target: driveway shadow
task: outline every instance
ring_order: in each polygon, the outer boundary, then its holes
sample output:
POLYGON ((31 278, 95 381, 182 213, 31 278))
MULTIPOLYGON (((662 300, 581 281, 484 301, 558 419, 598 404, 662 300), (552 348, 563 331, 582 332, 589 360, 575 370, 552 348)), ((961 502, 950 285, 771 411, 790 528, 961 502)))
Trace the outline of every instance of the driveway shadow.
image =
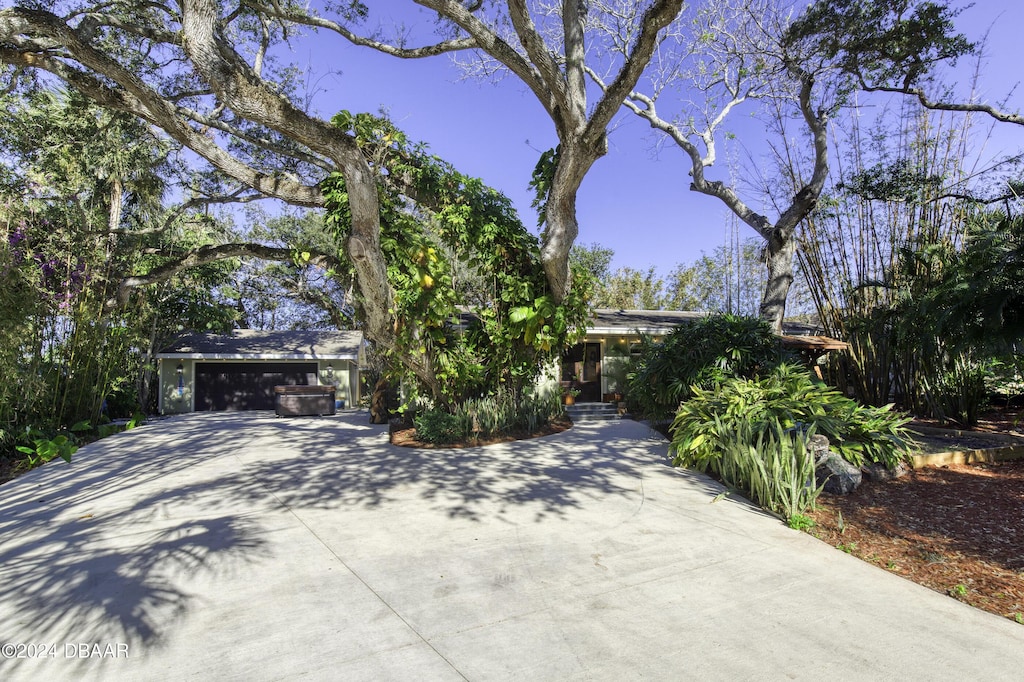
MULTIPOLYGON (((280 420, 270 425, 280 440, 288 443, 295 455, 284 459, 259 461, 245 467, 249 480, 234 491, 256 500, 270 491, 287 506, 302 508, 378 507, 402 499, 411 492, 445 515, 473 520, 501 514, 515 507, 532 509, 535 520, 564 515, 600 496, 632 497, 640 501, 642 478, 653 476, 679 477, 680 472, 667 464, 667 444, 661 436, 635 423, 609 437, 609 430, 581 425, 559 434, 529 440, 463 449, 419 449, 390 445, 383 430, 374 437, 353 442, 345 429, 314 430, 297 420, 280 420)), ((707 477, 694 475, 694 483, 715 495, 721 488, 707 477)))
POLYGON ((200 490, 218 486, 216 482, 203 482, 190 486, 161 488, 160 482, 182 474, 205 459, 202 453, 228 449, 232 436, 183 423, 150 425, 87 446, 77 453, 71 465, 56 461, 0 486, 0 578, 4 587, 0 607, 7 641, 60 642, 121 642, 131 645, 159 646, 164 631, 191 609, 193 598, 185 588, 191 575, 225 570, 228 566, 267 558, 258 520, 244 515, 212 513, 201 518, 152 524, 158 504, 179 505, 200 490), (181 447, 163 448, 162 432, 170 427, 181 447))
MULTIPOLYGON (((605 497, 621 498, 628 505, 643 505, 643 479, 680 476, 665 460, 665 440, 637 425, 605 428, 579 426, 555 436, 478 448, 443 450, 406 449, 388 444, 385 427, 368 426, 366 413, 351 412, 331 418, 275 419, 268 414, 204 414, 168 419, 91 444, 77 453, 73 464, 52 463, 0 487, 0 574, 6 595, 0 600, 0 621, 9 626, 6 636, 22 632, 34 641, 107 641, 159 646, 175 624, 197 607, 188 583, 200 576, 229 580, 240 565, 275 559, 266 537, 268 515, 301 509, 372 510, 413 499, 446 516, 476 522, 487 518, 513 523, 563 516, 605 497)), ((693 475, 692 482, 712 495, 721 489, 708 478, 693 475)))

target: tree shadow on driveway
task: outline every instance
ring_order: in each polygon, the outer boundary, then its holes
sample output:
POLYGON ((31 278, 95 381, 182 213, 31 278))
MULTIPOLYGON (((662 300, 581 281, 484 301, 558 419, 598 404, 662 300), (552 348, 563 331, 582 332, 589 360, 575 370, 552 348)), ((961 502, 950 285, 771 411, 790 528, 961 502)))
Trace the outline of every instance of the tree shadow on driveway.
MULTIPOLYGON (((414 497, 447 516, 477 521, 514 510, 529 510, 535 520, 565 515, 597 498, 612 496, 642 502, 642 480, 653 476, 674 479, 686 474, 667 465, 667 444, 661 436, 634 422, 616 431, 584 425, 546 437, 471 448, 447 449, 419 449, 389 445, 383 429, 376 436, 353 442, 344 430, 315 430, 299 420, 281 420, 270 424, 278 439, 289 444, 293 454, 286 458, 246 463, 244 469, 249 480, 235 492, 256 499, 270 491, 285 505, 298 508, 380 507, 414 497)), ((705 476, 693 475, 694 482, 702 489, 716 495, 722 488, 705 476)))
MULTIPOLYGON (((335 417, 316 419, 275 419, 267 414, 201 414, 165 420, 89 445, 78 452, 72 466, 54 462, 0 487, 0 574, 5 594, 0 600, 0 621, 8 626, 4 636, 35 641, 115 641, 160 646, 176 624, 198 606, 188 583, 198 578, 219 581, 237 580, 244 565, 274 560, 277 554, 267 538, 268 520, 306 509, 402 512, 410 503, 439 517, 474 523, 493 518, 508 523, 528 523, 563 517, 591 505, 612 502, 624 511, 644 504, 644 481, 679 479, 665 460, 666 442, 639 426, 579 427, 545 438, 468 449, 426 450, 390 446, 384 427, 367 426, 365 413, 351 412, 335 417)), ((699 475, 691 481, 710 496, 721 489, 699 475)))

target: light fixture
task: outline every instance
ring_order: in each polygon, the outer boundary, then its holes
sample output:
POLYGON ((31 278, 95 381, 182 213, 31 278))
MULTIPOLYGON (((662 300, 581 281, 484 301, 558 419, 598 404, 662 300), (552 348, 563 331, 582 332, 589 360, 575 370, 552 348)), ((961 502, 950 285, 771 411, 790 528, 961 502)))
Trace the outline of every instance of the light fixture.
POLYGON ((179 363, 176 369, 177 377, 178 378, 177 385, 177 391, 179 398, 183 396, 184 392, 184 383, 183 374, 184 368, 182 363, 179 363))
POLYGON ((184 368, 182 362, 177 365, 176 371, 178 376, 182 376, 183 374, 184 368))
POLYGON ((335 374, 334 368, 332 363, 329 363, 326 371, 328 379, 333 381, 335 374))

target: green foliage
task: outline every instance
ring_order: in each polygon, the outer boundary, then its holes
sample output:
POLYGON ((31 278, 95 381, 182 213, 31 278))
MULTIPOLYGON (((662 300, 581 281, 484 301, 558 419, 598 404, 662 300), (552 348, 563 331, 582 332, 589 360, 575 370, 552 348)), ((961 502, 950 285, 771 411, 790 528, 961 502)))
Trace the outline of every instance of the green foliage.
POLYGON ((561 150, 561 145, 543 152, 534 169, 528 186, 534 190, 534 198, 530 205, 538 211, 538 226, 543 226, 546 221, 546 208, 550 190, 554 180, 561 150))
MULTIPOLYGON (((765 290, 764 238, 756 237, 733 244, 717 246, 710 254, 704 253, 691 264, 680 264, 669 274, 666 295, 666 307, 679 310, 702 310, 746 316, 757 316, 765 290)), ((787 302, 787 310, 790 315, 806 312, 806 284, 798 269, 787 302)))
POLYGON ((807 530, 814 527, 816 525, 813 519, 801 513, 797 513, 790 516, 787 520, 787 525, 794 530, 807 530))
POLYGON ((773 429, 813 431, 827 437, 831 445, 844 459, 858 466, 868 462, 880 463, 891 469, 906 458, 912 441, 905 426, 909 419, 893 412, 891 404, 883 407, 865 407, 815 379, 804 369, 783 363, 761 379, 729 378, 710 389, 695 389, 693 397, 681 405, 671 427, 672 440, 671 449, 675 464, 704 471, 716 467, 725 444, 733 442, 736 433, 749 434, 748 444, 763 438, 773 429))
POLYGON ((78 448, 72 437, 65 434, 58 434, 52 437, 40 436, 31 439, 31 446, 19 445, 15 449, 25 455, 28 465, 32 467, 48 462, 58 456, 70 464, 72 456, 78 448))
POLYGON ((911 294, 900 297, 892 307, 877 314, 880 322, 890 324, 897 348, 905 357, 913 359, 920 413, 966 425, 976 424, 981 409, 987 402, 990 384, 1001 364, 1000 357, 1013 354, 1015 348, 1024 338, 1024 220, 1000 212, 992 212, 976 216, 968 222, 963 247, 957 249, 946 243, 931 243, 905 253, 890 279, 909 282, 911 294))
POLYGON ((987 400, 990 380, 998 366, 998 357, 1011 351, 1024 336, 1024 292, 1019 277, 1024 274, 1024 222, 995 214, 977 217, 969 223, 965 247, 958 249, 949 241, 928 241, 915 247, 904 247, 883 281, 874 284, 884 292, 873 308, 850 315, 847 326, 857 336, 860 347, 888 349, 891 365, 880 369, 894 378, 897 398, 916 413, 966 425, 974 424, 987 400))
POLYGON ((464 437, 464 431, 462 427, 462 422, 458 416, 441 410, 430 410, 417 415, 414 421, 417 437, 424 442, 435 444, 447 444, 456 442, 464 437))
MULTIPOLYGON (((710 254, 704 254, 691 264, 679 264, 664 278, 654 268, 610 267, 614 252, 595 243, 588 245, 573 245, 570 254, 570 267, 591 274, 594 286, 589 305, 598 308, 656 310, 689 310, 757 316, 764 291, 764 239, 754 237, 730 246, 719 246, 710 254)), ((787 311, 791 317, 813 312, 802 270, 798 269, 787 300, 787 311)))
MULTIPOLYGON (((559 305, 555 304, 541 266, 539 241, 522 226, 509 200, 477 179, 463 175, 419 145, 412 145, 386 118, 342 112, 333 118, 333 124, 355 135, 360 144, 387 169, 387 177, 403 178, 401 188, 383 180, 379 184, 381 212, 381 247, 388 265, 388 280, 394 292, 397 345, 383 353, 394 373, 399 374, 403 356, 427 355, 439 381, 431 398, 438 403, 455 403, 470 395, 506 392, 517 394, 533 382, 543 366, 585 330, 587 277, 577 272, 569 296, 559 305), (474 291, 461 290, 455 280, 456 272, 469 270, 484 288, 474 291), (411 195, 430 199, 412 210, 404 197, 411 195), (465 325, 459 332, 454 322, 465 325)), ((348 235, 352 224, 343 176, 335 172, 322 183, 327 209, 326 223, 340 239, 348 235)), ((411 386, 417 381, 407 373, 404 377, 411 386)))
POLYGON ((659 343, 647 338, 642 339, 640 356, 634 360, 627 376, 627 402, 632 413, 653 420, 668 419, 675 413, 680 403, 688 399, 696 390, 712 388, 730 377, 753 377, 778 365, 785 358, 777 339, 766 322, 756 318, 744 318, 726 314, 710 316, 679 326, 659 343))
POLYGON ((0 320, 0 448, 0 457, 18 457, 32 451, 31 460, 70 454, 69 424, 131 414, 143 405, 155 364, 151 358, 160 345, 186 328, 229 327, 233 312, 216 302, 210 288, 230 276, 228 264, 206 265, 152 287, 134 290, 124 308, 108 308, 124 276, 149 271, 169 261, 160 251, 176 252, 210 242, 211 218, 182 211, 182 222, 169 220, 161 199, 176 172, 170 158, 174 150, 133 116, 98 109, 74 92, 56 92, 33 88, 0 94, 8 115, 0 124, 0 140, 6 152, 0 160, 0 320), (40 433, 31 440, 18 440, 27 431, 40 433))
POLYGON ((564 414, 564 408, 557 393, 547 395, 528 394, 518 398, 507 395, 467 399, 452 407, 452 413, 441 409, 431 409, 420 413, 414 419, 418 438, 426 442, 441 444, 506 436, 517 433, 532 433, 564 414))
POLYGON ((815 434, 813 425, 806 431, 788 428, 777 420, 771 420, 761 427, 744 421, 717 424, 719 456, 714 459, 712 469, 728 485, 742 491, 753 501, 767 510, 781 515, 793 524, 799 524, 802 512, 813 505, 823 486, 815 486, 815 464, 813 454, 807 446, 808 439, 815 434))
POLYGON ((991 196, 993 180, 976 175, 977 164, 966 157, 975 133, 968 121, 911 110, 889 126, 885 120, 868 134, 854 126, 848 140, 857 147, 842 166, 850 168, 803 227, 803 259, 826 333, 850 343, 850 351, 832 359, 830 381, 868 405, 892 402, 916 414, 969 426, 977 420, 1001 357, 1011 354, 1024 335, 1024 221, 985 209, 970 196, 991 196), (871 138, 875 149, 859 142, 871 138))
POLYGON ((1024 338, 1024 216, 1011 217, 1000 211, 978 215, 968 223, 963 248, 955 253, 943 253, 944 265, 938 282, 923 293, 923 306, 928 314, 933 317, 939 334, 961 340, 965 345, 995 353, 1004 352, 1024 338))
MULTIPOLYGON (((594 242, 588 245, 580 244, 574 244, 570 250, 569 261, 572 269, 586 272, 593 281, 600 282, 607 279, 611 271, 610 267, 614 254, 613 250, 594 242)), ((603 307, 598 305, 594 307, 603 307)))
POLYGON ((838 185, 836 189, 842 189, 867 201, 880 201, 916 202, 922 200, 929 192, 941 187, 943 179, 938 175, 930 174, 922 167, 917 166, 909 159, 901 158, 889 163, 879 163, 853 174, 849 181, 838 185))
POLYGON ((791 52, 797 45, 831 60, 852 79, 864 81, 867 86, 905 88, 917 86, 936 63, 943 62, 955 63, 958 57, 972 53, 975 48, 963 35, 953 33, 953 19, 961 12, 945 5, 924 0, 905 0, 898 2, 875 0, 819 0, 808 7, 788 28, 783 43, 791 52))

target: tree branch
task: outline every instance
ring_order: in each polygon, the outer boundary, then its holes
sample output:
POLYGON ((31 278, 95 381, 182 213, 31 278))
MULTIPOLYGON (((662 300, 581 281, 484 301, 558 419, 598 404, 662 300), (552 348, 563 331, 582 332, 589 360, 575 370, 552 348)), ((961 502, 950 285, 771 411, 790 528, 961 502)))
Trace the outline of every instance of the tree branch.
POLYGON ((354 45, 370 48, 388 55, 406 59, 416 59, 435 56, 448 53, 476 48, 476 41, 472 38, 461 38, 415 48, 404 48, 358 35, 337 22, 292 9, 282 9, 276 2, 272 8, 256 2, 247 2, 249 7, 265 15, 302 25, 329 30, 343 37, 354 45))
POLYGON ((434 10, 453 21, 470 35, 478 49, 482 50, 507 67, 528 86, 551 117, 556 117, 557 102, 553 100, 552 94, 546 87, 546 80, 538 69, 474 15, 471 9, 464 6, 457 0, 414 0, 417 4, 434 10))
MULTIPOLYGON (((268 246, 256 243, 233 243, 218 245, 207 245, 191 251, 155 268, 147 273, 126 277, 119 283, 116 295, 105 303, 105 309, 109 310, 126 304, 133 289, 167 280, 183 270, 235 257, 253 257, 266 260, 290 262, 294 260, 295 251, 289 248, 268 246)), ((329 269, 338 265, 338 261, 329 255, 317 253, 310 258, 309 264, 329 269)))
POLYGON ((682 7, 682 0, 658 0, 646 11, 642 20, 640 32, 629 55, 613 82, 604 89, 604 95, 598 103, 590 117, 585 135, 591 141, 604 134, 613 117, 633 89, 648 64, 659 41, 658 33, 669 25, 680 14, 682 7))
POLYGON ((998 121, 1020 125, 1024 125, 1024 116, 1008 113, 990 105, 971 103, 953 103, 936 101, 929 98, 922 89, 914 87, 903 88, 882 86, 869 86, 863 78, 858 76, 862 89, 867 92, 880 92, 902 94, 916 97, 922 106, 927 109, 943 111, 984 113, 998 121))
POLYGON ((322 196, 317 186, 307 186, 286 178, 270 176, 241 162, 223 150, 212 140, 184 123, 177 115, 177 108, 141 80, 137 75, 90 45, 81 41, 77 33, 52 13, 15 7, 0 11, 0 41, 17 46, 13 49, 0 44, 0 60, 17 65, 45 70, 59 77, 102 106, 136 115, 167 132, 172 138, 194 151, 226 174, 266 195, 297 205, 308 206, 322 206, 322 196), (91 74, 80 70, 49 54, 31 51, 39 49, 38 43, 20 38, 24 33, 48 38, 63 46, 72 59, 94 72, 102 74, 119 86, 115 90, 91 74))

